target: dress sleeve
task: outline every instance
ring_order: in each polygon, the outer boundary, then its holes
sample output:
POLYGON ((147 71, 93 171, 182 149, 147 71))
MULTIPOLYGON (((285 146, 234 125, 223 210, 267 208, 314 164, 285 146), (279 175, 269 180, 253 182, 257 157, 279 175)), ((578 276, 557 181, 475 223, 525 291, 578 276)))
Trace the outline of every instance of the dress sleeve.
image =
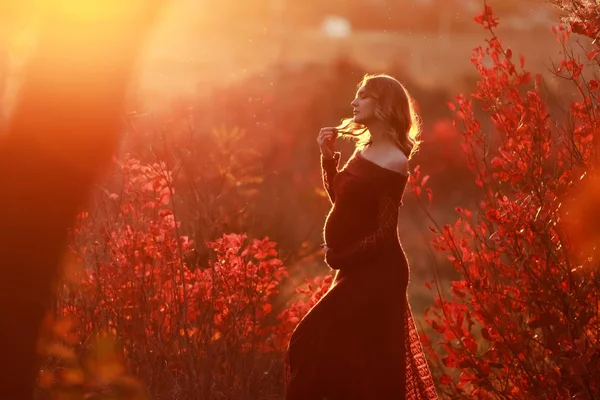
POLYGON ((332 159, 326 159, 321 156, 321 165, 323 185, 327 193, 332 204, 333 204, 335 200, 335 196, 333 188, 333 182, 336 175, 338 171, 338 167, 341 154, 340 152, 335 152, 332 159))
POLYGON ((328 248, 325 254, 325 262, 333 269, 341 269, 348 265, 362 264, 366 262, 387 246, 397 240, 397 231, 398 211, 400 203, 389 195, 385 194, 378 199, 378 208, 377 227, 376 231, 349 246, 341 248, 328 248))

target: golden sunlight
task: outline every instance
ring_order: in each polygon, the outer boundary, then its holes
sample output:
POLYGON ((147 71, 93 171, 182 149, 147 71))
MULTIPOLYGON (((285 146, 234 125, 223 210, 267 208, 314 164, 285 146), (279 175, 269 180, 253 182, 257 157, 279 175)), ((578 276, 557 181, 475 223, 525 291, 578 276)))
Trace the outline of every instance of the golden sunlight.
POLYGON ((157 1, 141 0, 130 0, 126 1, 120 0, 105 0, 101 2, 94 1, 70 0, 55 0, 42 3, 46 6, 46 10, 50 7, 67 17, 73 18, 74 20, 89 21, 113 21, 124 18, 128 20, 145 8, 149 9, 153 6, 149 4, 157 1))
POLYGON ((600 16, 587 0, 0 0, 0 320, 0 353, 6 372, 0 375, 0 398, 25 400, 106 398, 202 400, 389 399, 423 400, 521 398, 600 399, 600 175, 599 53, 600 16))

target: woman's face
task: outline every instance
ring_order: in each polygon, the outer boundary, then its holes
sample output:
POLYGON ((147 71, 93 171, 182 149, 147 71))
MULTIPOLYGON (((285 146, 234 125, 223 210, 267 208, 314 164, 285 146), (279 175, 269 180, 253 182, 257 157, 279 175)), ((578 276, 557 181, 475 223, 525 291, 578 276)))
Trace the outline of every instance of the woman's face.
POLYGON ((374 97, 367 95, 365 91, 365 85, 363 84, 357 91, 355 99, 350 103, 353 108, 353 116, 354 122, 364 125, 375 118, 376 101, 374 97))

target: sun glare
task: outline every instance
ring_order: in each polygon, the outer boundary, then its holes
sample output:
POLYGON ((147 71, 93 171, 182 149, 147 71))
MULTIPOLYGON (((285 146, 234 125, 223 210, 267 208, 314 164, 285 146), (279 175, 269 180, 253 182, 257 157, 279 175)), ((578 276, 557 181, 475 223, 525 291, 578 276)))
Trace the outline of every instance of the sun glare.
POLYGON ((55 0, 47 2, 46 11, 49 7, 53 7, 63 15, 74 20, 87 21, 104 21, 108 22, 112 21, 117 22, 122 19, 130 20, 139 10, 144 8, 140 4, 147 3, 149 7, 153 0, 105 0, 101 1, 81 0, 55 0))

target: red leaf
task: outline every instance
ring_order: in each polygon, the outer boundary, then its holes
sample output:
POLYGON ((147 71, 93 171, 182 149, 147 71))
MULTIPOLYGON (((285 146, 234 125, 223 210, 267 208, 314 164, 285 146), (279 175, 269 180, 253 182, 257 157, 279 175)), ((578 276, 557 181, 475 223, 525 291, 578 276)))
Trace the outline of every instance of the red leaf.
POLYGON ((600 54, 600 48, 596 48, 595 50, 591 51, 588 55, 588 60, 592 60, 597 56, 600 54))
POLYGON ((439 333, 443 333, 446 331, 446 327, 437 323, 437 321, 433 321, 432 324, 432 328, 439 333))
POLYGON ((476 178, 475 182, 479 187, 483 187, 483 182, 480 176, 476 176, 478 177, 476 178))
POLYGON ((476 376, 470 373, 463 371, 460 375, 459 381, 457 385, 457 388, 461 389, 468 384, 477 379, 476 376))
POLYGON ((531 79, 531 75, 530 72, 527 72, 517 77, 516 82, 518 84, 522 84, 526 85, 530 83, 531 79))
POLYGON ((451 383, 451 379, 447 374, 443 374, 440 378, 440 383, 443 385, 450 385, 451 383))
POLYGON ((432 188, 426 188, 425 190, 427 194, 429 203, 431 203, 433 199, 433 193, 431 189, 432 188))

